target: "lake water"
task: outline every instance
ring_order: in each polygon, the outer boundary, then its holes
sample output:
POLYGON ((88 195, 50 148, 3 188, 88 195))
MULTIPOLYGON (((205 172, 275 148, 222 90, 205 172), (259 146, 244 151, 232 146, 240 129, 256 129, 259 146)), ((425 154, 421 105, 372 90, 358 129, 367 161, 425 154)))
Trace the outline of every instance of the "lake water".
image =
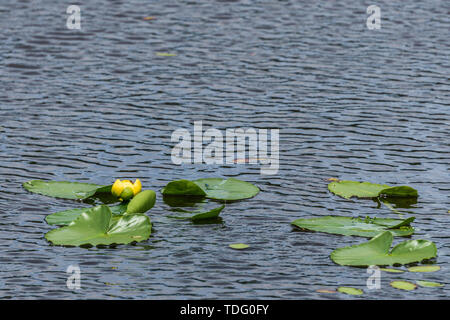
POLYGON ((362 299, 449 299, 450 290, 449 273, 450 265, 450 169, 449 1, 377 1, 381 11, 381 30, 366 28, 368 1, 315 2, 303 1, 94 1, 81 5, 81 31, 66 28, 68 2, 44 1, 0 2, 0 213, 0 299, 113 299, 247 299, 347 299, 353 296, 318 293, 317 289, 351 286, 365 290, 362 299), (437 273, 382 274, 380 290, 366 290, 367 269, 338 266, 328 258, 333 249, 367 241, 363 238, 294 231, 290 224, 294 219, 328 215, 362 216, 399 218, 399 214, 370 200, 346 200, 328 193, 326 179, 330 178, 412 186, 420 192, 417 203, 397 208, 403 217, 416 216, 414 238, 435 241, 439 256, 431 262, 442 267, 437 273), (107 248, 68 248, 50 245, 43 236, 53 228, 44 221, 46 214, 87 204, 35 195, 24 190, 20 184, 31 179, 65 180, 109 184, 116 178, 140 178, 144 186, 158 191, 157 205, 148 214, 154 226, 149 241, 107 248), (260 164, 173 164, 171 133, 182 127, 192 132, 194 121, 202 121, 205 129, 250 128, 280 129, 280 167, 276 175, 260 175, 260 164), (195 225, 186 221, 168 219, 172 208, 163 201, 159 191, 169 180, 232 176, 258 185, 262 192, 253 199, 226 204, 220 224, 195 225), (421 280, 443 282, 444 288, 420 288, 410 293, 389 287, 390 280, 421 280), (67 267, 78 264, 81 271, 81 290, 75 291, 66 288, 67 267), (236 241, 251 245, 241 252, 227 247, 236 241))

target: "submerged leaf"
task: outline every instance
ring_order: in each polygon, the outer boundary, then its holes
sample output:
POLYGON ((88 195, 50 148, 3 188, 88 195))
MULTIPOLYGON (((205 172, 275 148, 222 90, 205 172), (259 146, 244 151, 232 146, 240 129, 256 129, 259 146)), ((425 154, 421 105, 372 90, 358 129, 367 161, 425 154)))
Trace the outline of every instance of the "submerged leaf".
POLYGON ((142 214, 125 215, 119 218, 114 222, 112 221, 113 217, 110 208, 104 205, 100 205, 82 213, 78 218, 67 226, 52 230, 45 235, 46 239, 56 245, 74 246, 89 245, 94 245, 127 244, 133 242, 138 242, 148 239, 151 233, 151 226, 150 219, 146 216, 142 214))
POLYGON ((50 181, 36 180, 32 180, 27 182, 23 183, 23 187, 27 190, 31 192, 43 195, 48 196, 59 198, 79 200, 88 198, 98 193, 105 192, 109 192, 111 186, 106 186, 94 184, 64 181, 50 181))
POLYGON ((343 235, 354 236, 373 237, 384 231, 388 230, 393 233, 394 236, 407 236, 414 233, 414 228, 409 225, 416 218, 412 217, 404 220, 399 219, 377 218, 364 218, 366 219, 338 216, 326 216, 324 217, 305 219, 298 219, 292 222, 293 225, 302 229, 324 232, 343 235))
POLYGON ((332 252, 330 258, 336 263, 340 265, 357 266, 383 265, 404 264, 416 262, 435 257, 437 253, 436 245, 432 242, 427 240, 411 240, 405 241, 397 245, 389 253, 389 249, 393 240, 393 236, 391 232, 385 231, 367 242, 357 245, 337 249, 332 252))
POLYGON ((413 283, 406 281, 393 281, 389 284, 393 287, 397 289, 405 290, 409 291, 413 290, 417 288, 417 287, 418 286, 413 283))

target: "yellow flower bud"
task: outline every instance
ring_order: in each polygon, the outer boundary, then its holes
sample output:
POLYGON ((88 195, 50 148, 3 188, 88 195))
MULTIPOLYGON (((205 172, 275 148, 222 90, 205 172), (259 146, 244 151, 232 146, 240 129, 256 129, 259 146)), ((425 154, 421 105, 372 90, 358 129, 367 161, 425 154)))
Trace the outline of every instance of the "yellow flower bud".
POLYGON ((137 178, 134 184, 129 180, 123 180, 117 179, 113 185, 111 189, 111 193, 115 196, 119 198, 124 198, 119 200, 129 200, 130 198, 130 193, 131 195, 130 189, 132 192, 132 196, 134 196, 138 194, 142 189, 142 185, 140 180, 138 179, 137 178), (122 194, 126 191, 126 195, 122 194))

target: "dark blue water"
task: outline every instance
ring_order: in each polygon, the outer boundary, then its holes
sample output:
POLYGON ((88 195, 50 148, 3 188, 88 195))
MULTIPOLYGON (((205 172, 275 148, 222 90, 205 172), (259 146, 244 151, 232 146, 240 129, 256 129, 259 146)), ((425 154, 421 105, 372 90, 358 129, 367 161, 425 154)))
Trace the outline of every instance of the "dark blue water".
POLYGON ((316 293, 316 289, 352 286, 365 290, 364 299, 448 299, 450 291, 449 273, 450 263, 450 170, 449 1, 377 1, 381 9, 381 30, 369 30, 366 25, 368 1, 313 2, 307 1, 91 1, 81 5, 81 31, 66 28, 66 9, 71 1, 42 1, 0 1, 0 299, 74 299, 97 298, 184 299, 191 298, 346 299, 350 295, 316 293), (87 204, 29 194, 20 185, 30 179, 66 180, 108 184, 116 178, 140 178, 146 188, 160 190, 169 180, 233 176, 259 186, 262 192, 254 199, 228 204, 222 213, 223 223, 199 225, 166 217, 173 213, 159 194, 155 207, 147 213, 153 222, 153 233, 149 241, 110 248, 68 248, 52 246, 43 237, 52 228, 44 222, 46 214, 87 204), (382 274, 381 289, 368 291, 366 269, 338 266, 328 256, 336 248, 363 242, 362 238, 315 233, 293 232, 290 222, 298 218, 328 215, 399 217, 395 212, 370 200, 344 200, 327 192, 327 177, 379 183, 409 185, 419 190, 418 203, 397 210, 405 217, 416 216, 414 237, 435 241, 439 255, 433 262, 442 267, 437 273, 382 274), (193 131, 193 121, 202 121, 205 128, 225 129, 242 127, 280 129, 280 167, 277 175, 260 175, 260 164, 201 165, 197 164, 175 165, 171 159, 171 133, 180 127, 193 131), (444 288, 420 288, 410 293, 389 287, 390 280, 421 280, 443 282, 444 288), (81 270, 81 290, 73 291, 66 287, 68 265, 78 265, 81 270), (237 242, 250 244, 249 250, 233 251, 227 245, 237 242), (175 56, 161 56, 157 53, 171 53, 175 56))

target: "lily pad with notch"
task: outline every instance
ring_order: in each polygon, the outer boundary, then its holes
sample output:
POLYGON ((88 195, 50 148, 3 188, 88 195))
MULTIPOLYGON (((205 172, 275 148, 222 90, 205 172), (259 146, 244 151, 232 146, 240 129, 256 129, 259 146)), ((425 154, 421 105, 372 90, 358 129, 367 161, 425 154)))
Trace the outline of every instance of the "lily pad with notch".
MULTIPOLYGON (((91 207, 87 208, 78 208, 61 211, 48 215, 45 219, 49 225, 68 225, 79 217, 83 213, 93 208, 91 207)), ((119 215, 123 215, 126 211, 128 203, 124 203, 114 206, 108 206, 112 214, 116 216, 119 215)))
POLYGON ((353 197, 362 198, 374 198, 378 197, 393 198, 399 198, 418 197, 418 192, 414 188, 407 186, 400 186, 394 187, 384 184, 378 184, 367 182, 362 182, 343 180, 333 181, 327 185, 329 190, 329 191, 333 193, 346 199, 353 197))
POLYGON ((48 241, 55 245, 72 246, 77 246, 90 245, 95 246, 100 245, 127 244, 146 240, 150 237, 151 231, 151 223, 149 218, 143 214, 139 214, 125 215, 117 219, 113 219, 113 215, 109 207, 105 205, 100 205, 82 213, 78 218, 67 226, 49 231, 45 236, 48 241))
POLYGON ((111 186, 100 185, 88 183, 84 183, 64 181, 54 181, 34 180, 23 183, 23 187, 27 190, 31 192, 47 196, 58 198, 77 200, 81 200, 86 199, 95 195, 99 193, 107 193, 111 191, 111 186))
POLYGON ((412 217, 405 219, 371 218, 367 217, 363 219, 361 218, 356 218, 340 216, 325 216, 323 217, 304 219, 298 219, 292 222, 291 224, 298 228, 305 230, 316 231, 341 235, 352 236, 373 237, 388 229, 394 236, 408 236, 414 233, 414 229, 410 224, 416 218, 412 217))
POLYGON ((421 239, 404 241, 397 245, 390 251, 389 250, 393 240, 393 235, 390 231, 386 231, 374 237, 367 242, 356 245, 337 249, 332 252, 330 258, 336 263, 340 265, 351 266, 389 265, 400 264, 406 264, 436 257, 437 253, 436 245, 430 241, 421 239))

